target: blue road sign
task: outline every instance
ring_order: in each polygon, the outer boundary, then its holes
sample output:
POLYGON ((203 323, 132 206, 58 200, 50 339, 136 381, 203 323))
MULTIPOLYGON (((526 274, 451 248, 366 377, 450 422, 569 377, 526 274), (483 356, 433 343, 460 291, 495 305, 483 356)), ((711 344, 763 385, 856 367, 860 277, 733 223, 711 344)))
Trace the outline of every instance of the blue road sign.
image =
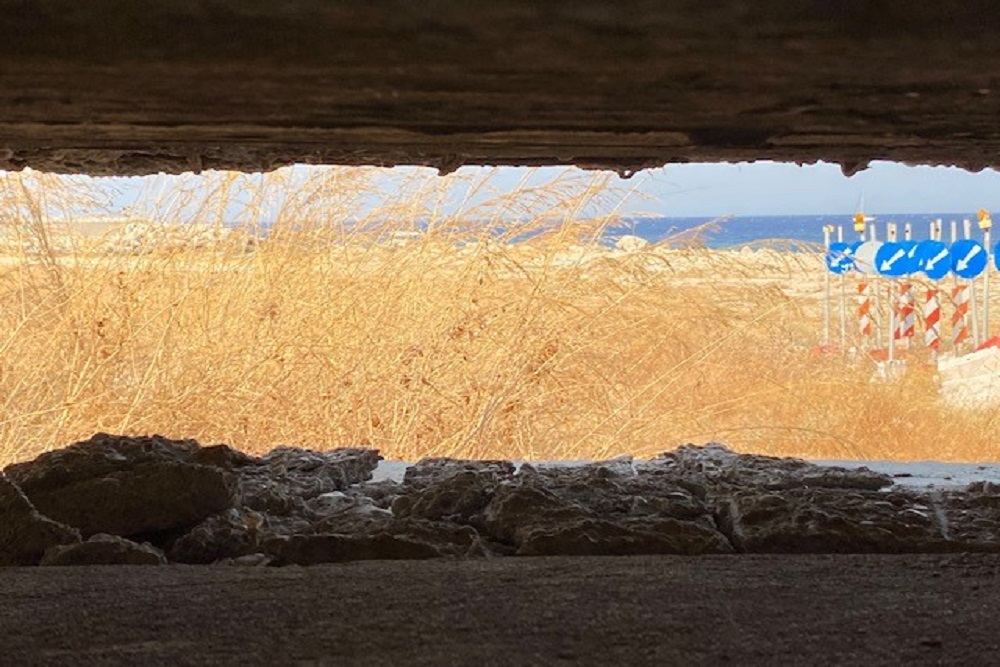
POLYGON ((914 274, 921 270, 920 262, 917 256, 917 252, 918 242, 910 240, 906 240, 899 243, 907 252, 906 263, 906 274, 914 274))
POLYGON ((952 269, 957 276, 967 279, 972 279, 979 276, 986 267, 988 262, 987 251, 979 241, 972 239, 962 239, 953 243, 950 251, 952 258, 952 269))
POLYGON ((994 264, 997 269, 1000 270, 1000 241, 995 246, 993 252, 994 264))
POLYGON ((854 260, 850 245, 843 242, 836 242, 831 244, 825 258, 827 268, 834 274, 842 274, 854 268, 854 260))
POLYGON ((948 247, 943 242, 934 240, 926 240, 918 243, 916 257, 922 271, 931 279, 939 280, 945 277, 952 268, 951 257, 948 247))
POLYGON ((875 256, 875 263, 876 269, 880 275, 891 277, 899 277, 908 273, 909 263, 907 250, 900 243, 890 242, 882 245, 878 250, 875 256))

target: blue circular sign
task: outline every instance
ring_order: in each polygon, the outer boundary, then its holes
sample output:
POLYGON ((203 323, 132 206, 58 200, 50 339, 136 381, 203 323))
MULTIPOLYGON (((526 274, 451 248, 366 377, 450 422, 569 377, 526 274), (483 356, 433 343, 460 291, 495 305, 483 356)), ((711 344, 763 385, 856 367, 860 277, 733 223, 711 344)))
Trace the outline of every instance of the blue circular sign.
POLYGON ((994 264, 997 269, 1000 270, 1000 241, 995 245, 993 253, 994 264))
POLYGON ((951 256, 948 248, 943 242, 935 240, 926 240, 918 243, 915 255, 921 269, 931 280, 939 280, 945 277, 952 268, 951 256))
POLYGON ((972 239, 963 239, 953 243, 950 251, 952 258, 952 271, 961 278, 970 279, 978 277, 986 267, 988 262, 987 251, 979 241, 972 239))
POLYGON ((842 274, 854 268, 854 260, 850 245, 843 242, 836 242, 831 244, 825 258, 825 262, 828 269, 835 274, 842 274))
POLYGON ((893 242, 881 244, 875 256, 875 263, 876 271, 881 275, 889 277, 899 277, 908 273, 909 263, 907 250, 901 244, 893 242))

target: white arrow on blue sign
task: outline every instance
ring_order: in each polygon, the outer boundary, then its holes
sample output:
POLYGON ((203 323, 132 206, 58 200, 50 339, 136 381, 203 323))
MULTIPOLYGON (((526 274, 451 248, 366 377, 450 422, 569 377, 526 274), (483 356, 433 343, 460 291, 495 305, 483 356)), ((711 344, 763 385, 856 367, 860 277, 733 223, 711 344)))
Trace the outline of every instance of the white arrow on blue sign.
POLYGON ((827 268, 834 274, 842 274, 854 269, 854 260, 851 245, 843 242, 836 242, 831 244, 825 258, 827 268))
POLYGON ((986 249, 979 241, 972 239, 962 239, 952 244, 951 251, 953 272, 961 278, 970 279, 978 277, 986 267, 988 261, 986 249))
POLYGON ((882 244, 875 256, 875 263, 878 273, 884 276, 891 277, 899 277, 904 275, 908 272, 909 264, 907 249, 900 244, 892 242, 882 244))
POLYGON ((916 251, 916 258, 922 271, 932 280, 938 280, 944 278, 952 268, 951 256, 948 248, 943 242, 934 240, 927 240, 919 242, 916 251))
POLYGON ((907 261, 906 274, 914 274, 921 270, 921 266, 917 254, 918 243, 915 241, 908 240, 900 242, 900 245, 906 250, 907 254, 906 263, 907 261))

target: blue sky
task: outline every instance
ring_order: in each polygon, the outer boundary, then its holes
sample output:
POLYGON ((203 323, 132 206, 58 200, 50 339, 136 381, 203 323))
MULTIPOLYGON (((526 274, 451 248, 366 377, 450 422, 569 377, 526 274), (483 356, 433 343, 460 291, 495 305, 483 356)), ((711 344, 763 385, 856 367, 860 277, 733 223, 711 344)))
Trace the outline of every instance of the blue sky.
MULTIPOLYGON (((758 162, 733 164, 682 164, 641 172, 629 180, 611 179, 622 189, 636 188, 643 195, 628 202, 621 212, 669 216, 683 216, 835 214, 855 213, 863 199, 865 213, 973 213, 981 207, 1000 211, 1000 173, 990 170, 974 173, 951 167, 911 167, 896 163, 876 162, 868 169, 849 178, 844 176, 837 165, 823 163, 801 166, 789 163, 758 162)), ((142 179, 107 179, 120 193, 115 202, 122 207, 135 199, 142 186, 142 179)), ((525 170, 517 168, 493 169, 493 189, 513 188, 525 175, 525 170)), ((566 170, 562 168, 546 168, 532 171, 531 181, 542 182, 566 170)), ((475 168, 466 167, 460 173, 474 173, 475 168)))

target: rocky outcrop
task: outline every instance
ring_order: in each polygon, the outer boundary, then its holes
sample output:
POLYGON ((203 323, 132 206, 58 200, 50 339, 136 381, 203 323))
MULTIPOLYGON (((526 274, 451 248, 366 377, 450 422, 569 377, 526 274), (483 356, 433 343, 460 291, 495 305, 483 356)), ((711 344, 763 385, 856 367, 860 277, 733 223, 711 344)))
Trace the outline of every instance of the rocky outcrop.
POLYGON ((487 535, 500 543, 510 545, 518 555, 597 555, 669 553, 678 554, 727 553, 733 551, 730 542, 716 529, 711 507, 694 493, 666 477, 638 474, 627 459, 608 463, 573 467, 536 468, 525 464, 516 479, 501 486, 484 512, 483 527, 487 535))
POLYGON ((39 514, 23 492, 0 472, 0 566, 23 565, 36 565, 48 549, 60 545, 78 543, 81 539, 79 531, 54 521, 39 514))
POLYGON ((516 465, 512 462, 428 459, 409 467, 401 481, 369 481, 380 459, 376 450, 348 448, 325 452, 282 446, 259 458, 224 447, 157 437, 135 438, 101 435, 8 469, 0 479, 0 564, 162 564, 305 565, 371 559, 463 558, 509 556, 658 554, 1000 552, 1000 487, 986 482, 947 492, 897 488, 889 477, 868 470, 819 466, 801 460, 738 454, 721 445, 685 446, 644 462, 626 458, 587 464, 516 465))
POLYGON ((52 547, 45 554, 40 565, 45 566, 106 565, 159 565, 166 564, 167 560, 163 552, 148 544, 139 544, 117 536, 102 534, 95 534, 87 542, 52 547))
POLYGON ((800 459, 735 453, 722 444, 712 443, 704 446, 686 445, 665 453, 649 461, 636 464, 639 471, 673 478, 689 487, 696 486, 707 492, 723 493, 729 489, 751 487, 762 490, 777 491, 799 488, 821 488, 855 489, 875 491, 892 485, 892 477, 860 467, 855 469, 816 465, 800 459))
POLYGON ((207 517, 230 508, 236 500, 236 481, 232 474, 218 467, 198 462, 201 449, 194 440, 171 440, 158 436, 135 438, 97 434, 87 441, 79 442, 64 449, 45 453, 30 462, 9 466, 5 471, 41 513, 48 517, 76 528, 85 536, 101 533, 125 536, 172 530, 192 526, 207 517))

